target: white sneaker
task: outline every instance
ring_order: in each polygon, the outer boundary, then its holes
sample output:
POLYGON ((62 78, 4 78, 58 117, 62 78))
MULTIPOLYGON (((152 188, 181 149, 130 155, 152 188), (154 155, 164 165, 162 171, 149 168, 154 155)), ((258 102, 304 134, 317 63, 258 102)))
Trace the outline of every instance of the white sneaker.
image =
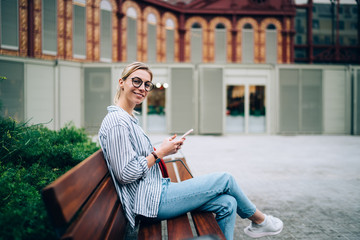
POLYGON ((249 226, 244 229, 245 234, 253 238, 257 238, 265 236, 274 235, 278 234, 282 231, 283 227, 283 222, 279 219, 270 215, 265 215, 265 219, 263 223, 259 224, 253 223, 252 221, 249 226))

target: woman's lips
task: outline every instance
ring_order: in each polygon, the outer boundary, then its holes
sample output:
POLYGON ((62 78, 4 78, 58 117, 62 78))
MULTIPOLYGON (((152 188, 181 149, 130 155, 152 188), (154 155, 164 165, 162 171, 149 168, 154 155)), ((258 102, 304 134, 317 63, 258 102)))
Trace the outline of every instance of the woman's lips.
POLYGON ((143 97, 145 97, 145 95, 140 93, 134 92, 136 95, 143 97))

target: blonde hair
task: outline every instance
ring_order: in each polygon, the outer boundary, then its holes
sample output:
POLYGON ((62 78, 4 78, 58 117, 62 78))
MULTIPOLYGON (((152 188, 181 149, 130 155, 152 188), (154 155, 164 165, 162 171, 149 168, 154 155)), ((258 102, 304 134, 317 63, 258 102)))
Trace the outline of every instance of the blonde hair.
MULTIPOLYGON (((124 81, 134 72, 138 70, 143 70, 147 71, 150 75, 150 80, 152 81, 153 76, 152 72, 149 67, 149 66, 141 62, 133 62, 125 67, 121 75, 121 79, 124 81)), ((120 98, 121 90, 120 86, 118 84, 116 94, 114 98, 114 102, 116 105, 119 98, 120 98)))

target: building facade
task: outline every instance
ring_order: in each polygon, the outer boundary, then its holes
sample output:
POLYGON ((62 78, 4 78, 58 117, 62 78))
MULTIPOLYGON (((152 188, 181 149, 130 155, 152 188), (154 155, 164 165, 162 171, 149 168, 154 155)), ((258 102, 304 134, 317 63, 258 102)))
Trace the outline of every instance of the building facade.
POLYGON ((58 129, 70 121, 95 134, 106 111, 106 106, 111 104, 122 67, 133 61, 144 61, 153 68, 156 87, 145 102, 137 107, 140 123, 148 133, 181 133, 192 127, 200 134, 360 134, 360 94, 358 54, 353 55, 359 50, 357 25, 358 21, 357 4, 343 5, 339 3, 318 4, 311 1, 300 4, 287 0, 249 0, 245 1, 223 0, 153 0, 132 1, 112 0, 1 0, 0 75, 8 78, 0 83, 0 98, 3 103, 2 114, 19 120, 45 124, 51 128, 58 129), (337 10, 337 18, 322 20, 324 9, 328 6, 337 10), (302 64, 297 63, 342 63, 342 65, 302 64))

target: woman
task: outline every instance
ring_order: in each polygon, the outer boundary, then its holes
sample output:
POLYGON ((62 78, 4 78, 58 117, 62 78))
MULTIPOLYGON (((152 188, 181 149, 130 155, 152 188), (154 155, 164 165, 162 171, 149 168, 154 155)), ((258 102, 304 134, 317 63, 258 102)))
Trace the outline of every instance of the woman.
POLYGON ((102 123, 99 133, 100 143, 118 194, 131 227, 135 227, 139 218, 144 217, 159 220, 172 218, 193 210, 210 211, 216 213, 216 219, 226 238, 233 239, 236 215, 252 220, 251 225, 244 229, 245 233, 252 237, 258 237, 277 234, 281 232, 283 225, 280 219, 265 215, 246 197, 231 175, 224 173, 217 173, 198 177, 179 183, 171 183, 168 178, 163 178, 158 163, 160 159, 168 155, 176 153, 181 147, 185 139, 177 140, 175 135, 163 141, 159 148, 155 151, 149 139, 138 124, 137 118, 133 115, 135 106, 143 101, 154 86, 152 82, 153 75, 150 69, 144 63, 136 62, 126 66, 119 81, 116 95, 114 101, 116 105, 108 107, 108 113, 102 123))

